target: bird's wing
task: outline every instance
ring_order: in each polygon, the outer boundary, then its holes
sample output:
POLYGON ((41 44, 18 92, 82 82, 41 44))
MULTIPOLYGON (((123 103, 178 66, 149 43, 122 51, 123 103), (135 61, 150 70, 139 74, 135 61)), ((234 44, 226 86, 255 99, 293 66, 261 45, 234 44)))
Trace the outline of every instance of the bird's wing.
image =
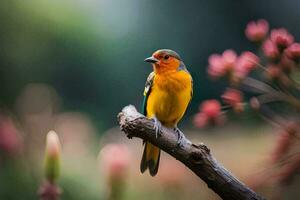
POLYGON ((178 71, 183 71, 187 72, 190 76, 191 80, 191 87, 192 85, 191 90, 191 95, 189 103, 191 102, 193 95, 193 80, 191 75, 187 69, 183 61, 181 61, 179 68, 178 66, 178 71))
POLYGON ((191 78, 191 95, 189 103, 190 105, 193 95, 193 79, 191 75, 190 74, 191 78))
POLYGON ((147 113, 147 101, 149 96, 151 92, 151 89, 152 87, 155 74, 154 72, 151 72, 148 77, 145 84, 144 94, 144 98, 142 106, 142 112, 146 117, 147 113))

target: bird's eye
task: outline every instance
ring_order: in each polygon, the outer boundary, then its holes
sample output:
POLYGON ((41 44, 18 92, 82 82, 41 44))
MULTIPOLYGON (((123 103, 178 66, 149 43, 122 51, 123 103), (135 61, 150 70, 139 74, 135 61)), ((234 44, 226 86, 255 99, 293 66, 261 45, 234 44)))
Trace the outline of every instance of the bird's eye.
POLYGON ((169 59, 169 55, 165 55, 164 58, 165 60, 169 59))

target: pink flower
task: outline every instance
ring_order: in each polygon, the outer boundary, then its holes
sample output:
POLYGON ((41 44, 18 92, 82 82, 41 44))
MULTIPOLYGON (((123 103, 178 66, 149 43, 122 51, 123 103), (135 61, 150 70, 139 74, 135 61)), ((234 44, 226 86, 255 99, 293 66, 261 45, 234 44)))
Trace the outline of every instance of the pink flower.
POLYGON ((221 107, 220 103, 216 100, 212 99, 214 100, 207 100, 202 103, 200 107, 200 111, 205 114, 208 118, 215 118, 219 116, 221 112, 221 107))
POLYGON ((291 59, 295 61, 295 62, 299 62, 300 58, 300 44, 298 43, 294 43, 288 47, 285 51, 286 56, 291 59))
POLYGON ((263 44, 262 46, 262 50, 263 50, 265 56, 270 59, 273 60, 278 59, 278 58, 280 54, 278 49, 274 42, 270 40, 266 40, 263 44))
POLYGON ((267 21, 263 19, 261 19, 257 21, 253 21, 249 22, 246 28, 245 32, 246 36, 250 41, 259 42, 263 40, 266 36, 268 32, 269 28, 269 25, 267 21))
POLYGON ((214 100, 207 100, 203 102, 200 106, 200 113, 196 114, 194 118, 194 122, 196 127, 201 128, 211 123, 212 124, 221 124, 223 123, 223 119, 221 115, 221 105, 218 101, 213 99, 214 100))
POLYGON ((57 133, 54 131, 49 131, 48 135, 47 133, 46 144, 46 152, 47 156, 53 157, 54 158, 58 158, 60 156, 61 146, 57 133))
POLYGON ((233 108, 236 112, 240 112, 243 111, 243 106, 242 104, 243 100, 243 96, 241 91, 235 89, 229 88, 227 88, 224 94, 221 96, 224 102, 225 103, 232 106, 233 108))
POLYGON ((197 113, 194 117, 193 121, 194 125, 198 128, 202 128, 206 126, 209 122, 209 118, 203 113, 197 113))
POLYGON ((16 127, 13 122, 9 117, 1 116, 0 117, 0 150, 2 150, 9 154, 14 154, 19 152, 21 148, 21 142, 19 137, 19 133, 16 127))
POLYGON ((101 150, 98 157, 99 159, 100 165, 104 173, 105 174, 103 174, 106 179, 107 193, 107 199, 123 199, 124 191, 124 189, 126 185, 126 179, 128 175, 130 164, 130 153, 127 147, 127 146, 120 144, 106 144, 101 150))
POLYGON ((259 100, 255 97, 252 97, 249 102, 250 107, 255 110, 259 110, 260 108, 260 104, 259 100))
POLYGON ((211 77, 215 78, 224 76, 226 72, 225 68, 222 61, 222 57, 220 55, 216 54, 212 54, 209 58, 208 63, 209 61, 208 73, 211 77))
POLYGON ((237 54, 235 53, 236 52, 230 49, 227 50, 225 50, 222 55, 222 58, 223 64, 225 67, 227 71, 231 70, 234 66, 237 59, 237 54))
POLYGON ((211 77, 216 78, 221 77, 225 75, 231 71, 234 67, 237 57, 236 53, 232 50, 228 49, 230 50, 225 50, 222 55, 216 54, 212 54, 209 58, 208 63, 209 61, 208 72, 208 73, 211 77))
POLYGON ((278 29, 273 29, 271 32, 270 38, 273 43, 277 45, 280 49, 283 49, 287 47, 293 43, 294 42, 294 38, 286 29, 282 28, 278 29))
POLYGON ((99 157, 105 174, 108 178, 108 181, 120 180, 124 180, 127 174, 129 169, 130 159, 130 154, 128 149, 125 145, 115 144, 108 144, 104 146, 100 152, 99 157))
POLYGON ((235 72, 238 77, 244 77, 256 67, 259 62, 259 57, 252 53, 253 52, 245 51, 247 52, 243 52, 239 57, 236 63, 236 65, 235 72))

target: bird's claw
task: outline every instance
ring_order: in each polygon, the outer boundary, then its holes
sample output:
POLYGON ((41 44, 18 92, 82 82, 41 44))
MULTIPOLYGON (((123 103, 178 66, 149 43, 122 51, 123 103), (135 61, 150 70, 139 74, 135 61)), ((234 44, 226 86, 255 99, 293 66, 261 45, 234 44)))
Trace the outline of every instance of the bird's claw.
POLYGON ((177 134, 177 144, 179 147, 183 147, 186 142, 186 139, 182 131, 180 131, 180 129, 176 127, 175 129, 174 127, 174 130, 177 134))
POLYGON ((156 136, 157 139, 159 134, 160 136, 162 126, 161 122, 155 117, 152 118, 152 119, 154 123, 154 127, 156 136))

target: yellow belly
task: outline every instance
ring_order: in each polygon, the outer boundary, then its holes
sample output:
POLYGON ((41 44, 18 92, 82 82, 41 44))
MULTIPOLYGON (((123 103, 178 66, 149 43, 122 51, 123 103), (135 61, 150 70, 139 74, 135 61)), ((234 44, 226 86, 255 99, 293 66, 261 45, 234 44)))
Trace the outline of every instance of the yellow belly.
POLYGON ((191 93, 192 87, 190 74, 182 73, 179 72, 171 77, 166 78, 162 77, 158 77, 154 79, 154 81, 151 92, 148 98, 147 103, 147 117, 151 118, 152 117, 156 116, 163 125, 167 127, 175 127, 184 114, 191 98, 191 93))

